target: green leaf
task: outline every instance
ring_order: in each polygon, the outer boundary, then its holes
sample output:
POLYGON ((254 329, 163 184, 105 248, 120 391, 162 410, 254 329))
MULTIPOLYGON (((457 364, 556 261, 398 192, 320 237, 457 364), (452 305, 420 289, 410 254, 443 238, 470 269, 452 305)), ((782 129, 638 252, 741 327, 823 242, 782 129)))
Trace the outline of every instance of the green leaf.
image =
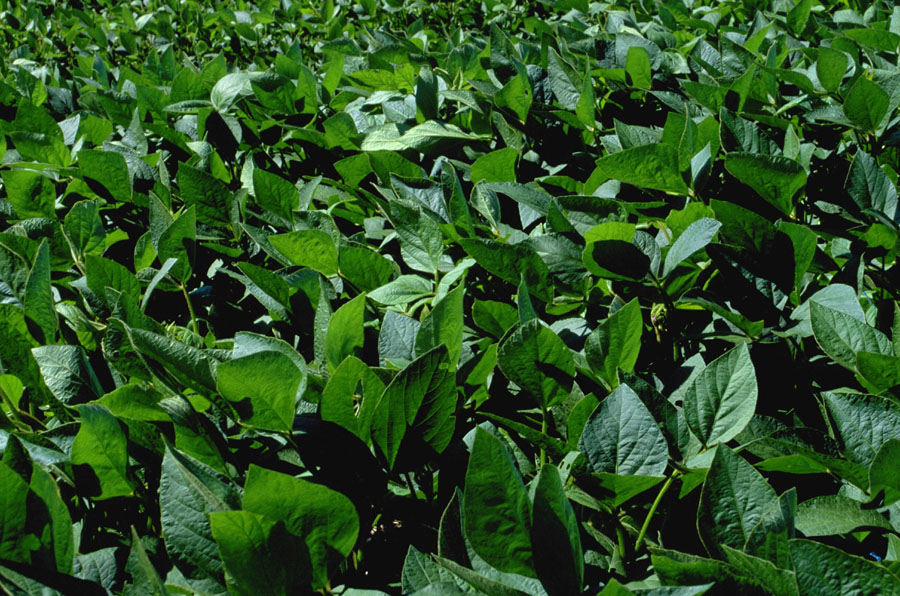
POLYGON ((846 72, 849 60, 846 54, 838 50, 827 47, 820 47, 818 51, 816 66, 816 74, 819 81, 823 88, 828 92, 832 93, 838 90, 846 72))
POLYGON ((631 79, 630 83, 633 87, 645 89, 649 89, 652 85, 652 76, 650 58, 646 48, 635 45, 628 47, 625 68, 626 73, 631 79))
POLYGON ((98 379, 88 360, 87 355, 81 346, 67 345, 46 345, 31 349, 40 370, 43 380, 54 396, 63 403, 73 405, 91 400, 101 396, 103 392, 98 379))
POLYGON ((549 86, 560 105, 567 110, 575 110, 580 94, 579 90, 581 86, 574 71, 552 47, 547 54, 547 69, 549 80, 549 86))
POLYGON ((726 442, 737 436, 751 420, 755 411, 758 393, 756 373, 745 343, 712 361, 691 380, 684 393, 684 416, 689 427, 705 446, 726 442))
POLYGON ((454 125, 439 122, 432 119, 421 124, 405 130, 395 123, 386 124, 371 130, 363 140, 360 146, 362 151, 403 151, 409 149, 420 151, 425 151, 442 142, 457 140, 480 140, 481 136, 471 133, 467 133, 454 125))
POLYGON ((226 571, 228 594, 239 596, 256 596, 263 594, 274 596, 286 596, 303 592, 309 588, 311 569, 301 566, 306 550, 304 541, 287 531, 282 522, 275 522, 249 511, 212 512, 209 516, 211 529, 226 571))
POLYGON ((120 152, 89 149, 84 149, 78 152, 78 166, 81 174, 90 187, 93 183, 99 184, 107 193, 102 193, 116 201, 129 203, 132 199, 132 188, 131 179, 126 161, 120 152))
POLYGON ((551 302, 553 293, 549 270, 544 262, 534 250, 522 244, 508 244, 480 238, 466 238, 459 241, 460 246, 482 267, 490 273, 515 286, 519 285, 521 274, 525 275, 526 282, 532 295, 545 302, 551 302))
POLYGON ((13 207, 17 216, 23 219, 31 217, 45 217, 55 219, 55 210, 56 194, 53 183, 50 179, 39 172, 21 169, 7 169, 0 173, 7 199, 13 207))
POLYGON ((87 287, 100 299, 106 301, 107 297, 106 288, 109 287, 128 296, 136 302, 140 297, 141 290, 139 283, 135 277, 126 267, 115 261, 100 256, 86 255, 85 264, 87 287))
POLYGON ((662 476, 624 475, 606 472, 593 472, 593 479, 597 481, 597 485, 602 495, 602 502, 615 507, 620 507, 635 497, 656 486, 666 479, 662 476))
POLYGON ((237 266, 249 281, 242 280, 249 291, 265 306, 272 312, 283 318, 287 318, 288 314, 292 309, 291 298, 298 289, 291 286, 282 276, 267 269, 248 262, 238 262, 237 266))
POLYGON ((183 162, 179 162, 176 180, 183 200, 187 205, 196 207, 198 221, 210 225, 229 225, 230 219, 232 194, 225 183, 206 172, 190 166, 183 162))
POLYGON ((183 283, 187 282, 191 277, 193 272, 192 268, 195 258, 196 220, 196 210, 192 205, 168 226, 160 235, 156 247, 160 261, 164 262, 171 258, 176 259, 176 263, 170 271, 172 276, 183 283))
POLYGON ((345 246, 340 249, 339 259, 340 274, 360 290, 366 292, 371 292, 383 286, 389 282, 394 273, 394 267, 392 262, 377 252, 361 246, 345 246))
POLYGON ((535 481, 535 487, 531 529, 535 568, 538 576, 550 596, 564 596, 581 593, 583 585, 584 560, 579 532, 579 523, 564 491, 558 468, 551 464, 545 464, 541 469, 535 481))
POLYGON ((463 506, 465 535, 478 556, 500 571, 535 577, 531 536, 531 507, 525 487, 508 454, 499 439, 477 426, 466 473, 463 506))
POLYGON ((897 215, 898 201, 898 193, 896 187, 881 169, 875 159, 860 149, 855 155, 845 182, 844 188, 859 208, 865 210, 874 210, 882 213, 889 219, 893 221, 897 215))
POLYGON ((618 384, 618 369, 632 373, 640 351, 640 343, 643 330, 643 321, 638 300, 633 299, 600 323, 587 339, 585 345, 585 355, 590 366, 613 387, 618 384))
POLYGON ((697 517, 697 526, 705 548, 712 554, 721 554, 723 544, 742 551, 752 532, 776 497, 775 492, 758 471, 739 455, 721 444, 717 448, 702 488, 697 517))
POLYGON ((859 76, 844 98, 843 110, 846 117, 856 126, 866 131, 874 131, 879 128, 890 107, 891 100, 887 92, 879 85, 864 76, 859 76))
POLYGON ((516 308, 509 304, 502 302, 487 300, 477 300, 476 298, 472 307, 472 317, 475 324, 481 329, 498 339, 502 338, 511 327, 520 321, 516 308))
MULTIPOLYGON (((443 568, 447 570, 473 588, 479 593, 491 596, 528 596, 534 594, 536 589, 535 580, 512 574, 503 574, 492 568, 480 569, 480 573, 458 564, 454 561, 438 556, 433 556, 434 560, 443 568)), ((437 593, 437 596, 456 596, 460 591, 446 593, 442 591, 437 593)), ((420 591, 416 593, 422 596, 428 596, 433 593, 420 591)))
POLYGON ((856 353, 856 369, 865 380, 879 393, 900 385, 900 357, 869 352, 861 351, 856 353))
POLYGON ((405 559, 401 576, 403 594, 421 593, 426 595, 432 592, 436 596, 443 594, 452 595, 465 593, 455 585, 453 574, 442 568, 428 555, 416 549, 414 545, 410 545, 405 559), (442 591, 446 584, 452 584, 452 587, 447 586, 446 591, 442 591), (441 585, 439 589, 437 584, 441 585))
POLYGON ((774 596, 800 596, 797 585, 795 574, 790 570, 776 566, 769 561, 745 553, 724 544, 722 548, 729 563, 746 577, 754 578, 764 586, 774 596))
POLYGON ((290 222, 293 212, 299 208, 299 192, 296 186, 282 177, 255 167, 253 171, 253 183, 254 195, 258 204, 265 210, 269 211, 290 222))
POLYGON ((702 218, 693 222, 677 238, 666 255, 662 277, 666 277, 683 261, 696 252, 702 249, 712 241, 716 233, 723 224, 711 218, 702 218))
MULTIPOLYGON (((51 533, 50 539, 56 562, 56 569, 62 573, 67 574, 72 573, 75 542, 73 522, 67 504, 63 499, 60 493, 60 488, 52 476, 37 462, 32 462, 30 485, 31 491, 41 499, 46 507, 50 518, 49 529, 51 533)), ((11 450, 8 443, 7 450, 11 450)))
POLYGON ((37 540, 34 536, 26 532, 26 502, 29 492, 29 487, 14 470, 4 463, 0 462, 0 512, 0 559, 13 562, 29 563, 31 556, 30 550, 35 549, 37 540))
MULTIPOLYGON (((364 442, 369 442, 369 431, 368 420, 360 420, 356 410, 359 384, 368 368, 362 360, 352 356, 348 356, 336 367, 322 393, 320 400, 320 415, 323 420, 333 422, 345 428, 359 437, 364 442)), ((359 411, 359 416, 363 415, 364 409, 361 405, 359 411)))
POLYGON ((866 45, 879 51, 893 53, 897 52, 900 37, 897 33, 867 27, 865 28, 855 28, 843 30, 843 33, 855 41, 861 44, 866 45))
POLYGON ((100 215, 99 201, 80 201, 71 207, 64 219, 63 230, 77 258, 82 260, 85 253, 98 254, 105 248, 106 233, 100 215))
POLYGON ((413 269, 432 274, 436 273, 442 267, 444 245, 443 240, 443 235, 437 223, 421 209, 408 207, 398 202, 392 202, 390 206, 390 215, 391 221, 401 240, 401 253, 406 264, 413 269))
POLYGON ((234 509, 238 500, 238 488, 211 468, 166 444, 161 471, 159 494, 160 518, 167 553, 192 589, 211 594, 226 594, 224 571, 212 533, 209 514, 234 509))
POLYGON ((432 120, 438 118, 438 80, 430 66, 424 65, 420 70, 417 78, 415 90, 416 106, 426 120, 432 120))
POLYGON ((527 77, 522 74, 516 74, 494 96, 494 100, 499 107, 505 107, 510 109, 518 118, 520 123, 525 123, 527 119, 533 100, 533 92, 527 77))
POLYGON ((680 194, 688 194, 689 190, 681 176, 678 158, 678 150, 669 144, 649 144, 630 148, 604 156, 597 161, 597 171, 608 179, 613 179, 642 188, 680 194))
POLYGON ((594 473, 613 473, 626 476, 659 476, 665 471, 668 459, 668 449, 666 441, 656 422, 641 400, 628 385, 622 384, 612 393, 604 399, 587 421, 577 447, 585 456, 594 473))
POLYGON ((800 35, 806 27, 810 14, 813 3, 812 0, 799 0, 787 15, 786 22, 789 29, 795 35, 800 35))
POLYGON ((139 536, 133 526, 131 526, 131 550, 124 570, 132 577, 132 582, 126 586, 122 594, 150 594, 154 596, 169 596, 169 592, 156 571, 139 536))
POLYGON ((203 351, 166 336, 141 329, 129 328, 124 326, 134 346, 145 358, 149 357, 161 363, 168 372, 185 385, 201 392, 210 392, 216 390, 216 361, 203 351))
POLYGON ((344 304, 332 315, 325 338, 325 346, 327 361, 330 370, 336 367, 349 355, 355 355, 362 350, 364 342, 364 322, 366 294, 362 293, 344 304))
POLYGON ((393 311, 387 311, 384 316, 379 334, 378 347, 380 362, 384 363, 389 360, 405 363, 415 359, 415 343, 420 324, 417 320, 393 311))
POLYGON ((739 181, 749 186, 766 201, 788 217, 792 213, 794 203, 793 199, 797 191, 805 187, 807 175, 803 167, 796 161, 782 156, 740 152, 731 152, 725 158, 725 168, 739 181))
POLYGON ((42 240, 37 250, 26 281, 23 305, 27 316, 39 325, 44 337, 44 341, 49 342, 55 341, 58 326, 57 315, 51 284, 51 262, 49 245, 46 240, 42 240))
POLYGON ((425 444, 439 454, 449 445, 455 426, 456 393, 455 388, 455 375, 450 367, 447 346, 439 345, 410 363, 392 379, 378 402, 372 420, 372 439, 387 459, 389 467, 393 468, 404 441, 420 448, 425 444))
POLYGON ((827 392, 823 394, 825 404, 842 441, 846 457, 866 467, 870 466, 883 444, 890 439, 900 439, 900 408, 894 400, 870 395, 847 393, 835 393, 827 392))
POLYGON ((460 286, 450 292, 439 302, 435 306, 421 322, 415 338, 415 354, 420 355, 440 345, 447 346, 451 369, 456 369, 462 347, 464 319, 463 312, 464 285, 460 286))
POLYGON ((751 555, 763 558, 782 569, 790 568, 790 557, 788 541, 795 536, 795 522, 797 510, 797 492, 795 488, 791 488, 780 495, 775 501, 771 502, 758 523, 751 530, 744 551, 751 555))
POLYGON ((287 531, 302 539, 306 545, 308 561, 299 561, 294 564, 311 571, 313 589, 323 589, 329 582, 329 577, 352 549, 355 544, 359 530, 359 520, 353 503, 342 494, 327 487, 257 466, 251 465, 246 478, 243 500, 243 509, 263 516, 268 520, 283 522, 287 531))
POLYGON ((724 562, 671 550, 651 549, 651 562, 654 570, 664 584, 668 586, 694 586, 694 588, 703 588, 699 584, 713 584, 725 593, 751 596, 772 596, 771 591, 754 577, 744 575, 730 565, 724 562))
POLYGON ((498 363, 505 376, 533 397, 544 410, 565 399, 571 391, 575 374, 575 366, 571 351, 557 335, 536 318, 520 324, 508 333, 498 349, 498 363))
POLYGON ((210 101, 217 111, 224 113, 228 111, 237 100, 244 96, 248 96, 253 95, 253 90, 251 82, 254 78, 257 78, 264 73, 252 72, 234 72, 224 76, 217 81, 210 94, 210 101))
POLYGON ((42 376, 30 349, 39 345, 29 333, 23 310, 12 304, 0 304, 0 361, 16 364, 11 370, 26 386, 36 389, 38 393, 38 400, 50 399, 50 395, 43 388, 42 376))
POLYGON ((263 351, 236 358, 219 364, 217 368, 217 387, 219 392, 233 404, 242 421, 249 426, 276 431, 290 431, 293 425, 297 390, 302 380, 302 374, 290 358, 278 352, 263 351))
POLYGON ((402 275, 394 280, 370 292, 367 296, 377 302, 386 306, 392 306, 411 303, 434 294, 433 281, 417 275, 402 275))
POLYGON ((338 250, 332 237, 326 231, 315 229, 309 229, 268 236, 268 239, 272 246, 296 265, 312 269, 326 276, 335 275, 339 269, 338 250))
POLYGON ((888 505, 900 500, 900 439, 890 438, 881 445, 869 469, 870 495, 876 496, 880 491, 884 491, 884 504, 888 505))
POLYGON ((892 355, 893 349, 890 341, 884 334, 851 316, 813 301, 810 305, 810 314, 812 330, 817 342, 824 352, 836 362, 852 370, 856 367, 856 353, 861 351, 872 352, 884 355, 892 355))
POLYGON ((862 509, 860 502, 841 495, 823 495, 804 501, 799 505, 795 522, 796 529, 808 537, 825 536, 839 534, 847 534, 859 528, 876 528, 891 529, 890 522, 881 514, 874 510, 868 509, 862 509))
POLYGON ((799 586, 801 594, 829 594, 845 596, 868 593, 889 596, 900 594, 900 580, 883 567, 871 561, 847 553, 834 547, 804 539, 791 540, 790 547, 799 586))
POLYGON ((471 177, 472 184, 476 184, 480 181, 493 182, 516 182, 515 168, 519 153, 516 149, 509 147, 504 147, 481 156, 472 164, 471 177))
POLYGON ((582 254, 582 259, 585 266, 591 273, 605 279, 628 280, 640 280, 649 272, 651 264, 649 257, 634 244, 635 228, 634 224, 613 221, 599 224, 589 229, 585 235, 586 246, 582 254))
POLYGON ((93 478, 83 474, 80 484, 91 491, 93 498, 98 500, 133 495, 133 487, 127 475, 128 456, 127 451, 127 440, 118 420, 104 407, 97 405, 83 405, 78 408, 81 420, 81 424, 72 444, 71 457, 72 465, 87 465, 93 473, 93 478))

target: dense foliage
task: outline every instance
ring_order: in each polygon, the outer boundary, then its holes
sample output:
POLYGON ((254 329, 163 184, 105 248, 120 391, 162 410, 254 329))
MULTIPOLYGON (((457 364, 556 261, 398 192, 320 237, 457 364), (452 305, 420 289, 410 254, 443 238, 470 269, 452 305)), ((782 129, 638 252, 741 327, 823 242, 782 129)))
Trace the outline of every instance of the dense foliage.
POLYGON ((647 594, 900 594, 900 286, 897 182, 900 171, 900 10, 887 0, 758 0, 364 1, 0 0, 0 589, 8 594, 377 594, 535 596, 647 594))

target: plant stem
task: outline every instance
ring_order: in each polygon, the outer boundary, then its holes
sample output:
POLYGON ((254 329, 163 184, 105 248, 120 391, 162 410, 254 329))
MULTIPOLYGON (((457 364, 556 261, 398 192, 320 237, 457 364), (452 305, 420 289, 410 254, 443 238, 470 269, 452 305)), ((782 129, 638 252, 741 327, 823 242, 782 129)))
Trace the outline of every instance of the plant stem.
POLYGON ((681 473, 677 470, 674 470, 667 479, 661 488, 651 506, 639 532, 635 545, 635 551, 639 550, 646 534, 649 528, 650 522, 663 498, 675 479, 681 473))
POLYGON ((405 479, 407 486, 410 491, 412 497, 418 500, 418 496, 416 490, 409 472, 403 472, 403 476, 405 479))
POLYGON ((194 333, 199 337, 200 336, 199 329, 199 325, 195 315, 195 312, 189 295, 186 289, 186 287, 183 283, 179 285, 186 302, 191 320, 194 333))
POLYGON ((616 530, 619 552, 620 557, 622 560, 624 566, 628 560, 628 555, 624 532, 621 523, 617 517, 616 522, 616 530))
MULTIPOLYGON (((542 420, 541 431, 542 435, 546 435, 548 428, 547 412, 546 408, 542 407, 541 409, 542 415, 542 420)), ((545 464, 547 458, 546 455, 546 449, 541 445, 540 452, 540 462, 542 469, 545 464)))

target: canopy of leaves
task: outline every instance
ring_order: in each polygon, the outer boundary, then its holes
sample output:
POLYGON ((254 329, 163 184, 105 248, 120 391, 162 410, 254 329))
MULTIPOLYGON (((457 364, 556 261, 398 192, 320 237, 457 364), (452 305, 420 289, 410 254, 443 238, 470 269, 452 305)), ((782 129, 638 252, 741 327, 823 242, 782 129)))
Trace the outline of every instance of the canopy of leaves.
POLYGON ((143 2, 0 0, 0 592, 14 594, 472 594, 551 596, 581 594, 900 594, 900 212, 900 9, 887 0, 487 0, 475 2, 400 0, 147 0, 143 2))

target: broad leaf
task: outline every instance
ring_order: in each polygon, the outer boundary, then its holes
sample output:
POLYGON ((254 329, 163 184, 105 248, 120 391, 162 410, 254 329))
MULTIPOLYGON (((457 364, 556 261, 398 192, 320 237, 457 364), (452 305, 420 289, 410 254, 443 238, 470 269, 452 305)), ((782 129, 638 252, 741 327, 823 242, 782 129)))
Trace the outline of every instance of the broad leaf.
POLYGON ((585 456, 592 470, 597 473, 607 472, 622 475, 659 476, 665 471, 668 459, 668 450, 666 440, 653 417, 631 388, 623 384, 611 394, 605 398, 587 421, 577 447, 585 456))
POLYGON ((542 408, 546 409, 567 397, 571 390, 575 372, 574 361, 570 350, 560 338, 550 329, 542 325, 538 319, 533 319, 525 323, 521 323, 508 334, 498 348, 498 364, 505 375, 535 399, 542 408))
POLYGON ((489 433, 477 427, 466 474, 463 507, 465 534, 475 552, 492 566, 502 571, 535 577, 531 536, 531 505, 522 480, 501 442, 489 433))
POLYGON ((752 417, 756 407, 758 391, 755 369, 749 355, 749 351, 744 343, 708 364, 690 383, 684 393, 684 414, 688 425, 692 432, 707 446, 726 442, 742 431, 752 417))

